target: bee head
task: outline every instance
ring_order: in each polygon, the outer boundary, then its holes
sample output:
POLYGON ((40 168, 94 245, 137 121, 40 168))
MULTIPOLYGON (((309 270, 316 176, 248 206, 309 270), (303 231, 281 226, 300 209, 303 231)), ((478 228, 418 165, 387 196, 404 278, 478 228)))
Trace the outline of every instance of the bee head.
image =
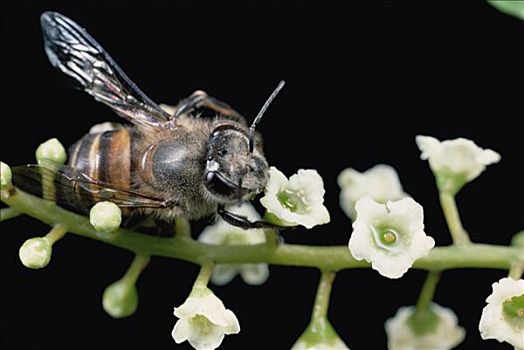
POLYGON ((286 83, 281 81, 260 110, 249 129, 231 120, 219 120, 212 133, 208 145, 208 152, 204 182, 207 190, 213 195, 224 201, 232 201, 236 199, 249 199, 264 189, 269 177, 268 172, 268 164, 262 152, 262 144, 261 137, 256 133, 255 129, 268 107, 286 83))
POLYGON ((254 139, 254 145, 251 151, 250 146, 250 139, 246 128, 233 121, 227 121, 221 120, 216 126, 209 139, 208 150, 204 179, 206 189, 221 201, 233 201, 240 198, 250 198, 264 189, 268 179, 268 164, 262 152, 262 145, 259 137, 254 139))

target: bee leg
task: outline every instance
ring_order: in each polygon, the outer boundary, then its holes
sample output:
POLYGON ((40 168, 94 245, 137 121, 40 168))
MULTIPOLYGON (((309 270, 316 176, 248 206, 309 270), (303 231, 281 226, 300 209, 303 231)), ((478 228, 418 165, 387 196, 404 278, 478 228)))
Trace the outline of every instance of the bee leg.
POLYGON ((278 225, 265 221, 256 221, 252 222, 247 218, 243 216, 226 211, 222 206, 219 206, 217 212, 221 217, 225 221, 231 225, 239 227, 246 230, 251 229, 268 229, 283 230, 296 228, 296 226, 286 227, 278 225))
POLYGON ((210 96, 205 92, 201 90, 197 90, 190 96, 180 101, 176 107, 174 112, 173 117, 176 118, 183 114, 186 114, 196 109, 204 107, 210 109, 223 115, 231 119, 246 125, 246 122, 244 117, 227 104, 210 96))

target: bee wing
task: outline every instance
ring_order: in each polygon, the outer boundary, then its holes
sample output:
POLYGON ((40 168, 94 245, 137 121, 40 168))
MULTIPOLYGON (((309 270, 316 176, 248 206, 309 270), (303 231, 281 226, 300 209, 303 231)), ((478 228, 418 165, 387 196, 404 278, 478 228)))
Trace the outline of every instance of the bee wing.
POLYGON ((41 25, 43 34, 45 51, 51 64, 71 79, 79 87, 91 95, 98 101, 107 105, 122 117, 139 126, 157 128, 167 125, 166 122, 170 120, 170 115, 162 109, 138 88, 127 76, 104 49, 82 28, 69 18, 55 12, 44 12, 41 17, 41 25))
POLYGON ((123 208, 165 208, 170 206, 169 202, 164 200, 152 197, 130 189, 122 189, 108 183, 94 179, 84 173, 79 172, 72 168, 67 166, 58 165, 47 161, 45 164, 37 165, 32 164, 22 166, 12 167, 13 183, 17 188, 48 200, 55 201, 58 205, 68 207, 75 207, 74 200, 90 198, 95 201, 110 201, 123 208))

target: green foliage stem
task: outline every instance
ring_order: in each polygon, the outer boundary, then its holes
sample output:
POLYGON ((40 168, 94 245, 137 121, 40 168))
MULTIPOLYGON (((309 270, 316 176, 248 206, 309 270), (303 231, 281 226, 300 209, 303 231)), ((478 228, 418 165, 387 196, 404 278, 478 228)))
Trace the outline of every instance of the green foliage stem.
MULTIPOLYGON (((107 237, 98 234, 89 222, 88 218, 73 213, 59 207, 52 202, 41 199, 16 189, 8 195, 3 191, 1 200, 11 207, 51 226, 58 224, 65 225, 70 233, 97 240, 146 256, 161 256, 179 259, 202 265, 210 261, 217 263, 266 263, 278 265, 313 267, 323 270, 334 271, 351 268, 369 268, 370 264, 364 261, 356 261, 350 254, 346 245, 325 247, 289 244, 270 245, 265 244, 250 245, 237 250, 225 245, 210 245, 196 241, 184 235, 167 238, 146 235, 119 228, 114 235, 107 237)), ((524 260, 522 248, 481 244, 468 244, 434 248, 427 257, 417 260, 413 266, 415 268, 429 270, 441 270, 457 268, 482 268, 509 269, 515 262, 524 260)))

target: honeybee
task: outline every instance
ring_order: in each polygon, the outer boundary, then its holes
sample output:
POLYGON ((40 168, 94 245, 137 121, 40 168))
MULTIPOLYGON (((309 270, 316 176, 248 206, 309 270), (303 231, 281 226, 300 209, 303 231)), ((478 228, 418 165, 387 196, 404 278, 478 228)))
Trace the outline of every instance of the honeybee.
POLYGON ((42 184, 51 183, 53 187, 53 198, 58 204, 85 214, 94 203, 104 200, 112 201, 121 208, 127 218, 138 214, 169 222, 181 217, 192 220, 218 213, 228 223, 245 228, 275 227, 264 221, 251 222, 241 216, 228 212, 224 207, 240 200, 248 200, 263 190, 268 180, 268 165, 262 149, 262 137, 254 130, 265 110, 283 86, 283 81, 268 99, 250 127, 243 116, 226 104, 199 90, 180 101, 171 114, 167 112, 149 98, 133 83, 108 54, 88 33, 72 20, 56 12, 46 12, 40 16, 45 50, 51 64, 73 81, 78 87, 109 107, 132 125, 91 131, 68 149, 69 161, 67 166, 31 165, 14 168, 14 182, 18 187, 45 196, 42 184), (201 108, 207 108, 217 113, 216 118, 207 118, 194 113, 201 108))

